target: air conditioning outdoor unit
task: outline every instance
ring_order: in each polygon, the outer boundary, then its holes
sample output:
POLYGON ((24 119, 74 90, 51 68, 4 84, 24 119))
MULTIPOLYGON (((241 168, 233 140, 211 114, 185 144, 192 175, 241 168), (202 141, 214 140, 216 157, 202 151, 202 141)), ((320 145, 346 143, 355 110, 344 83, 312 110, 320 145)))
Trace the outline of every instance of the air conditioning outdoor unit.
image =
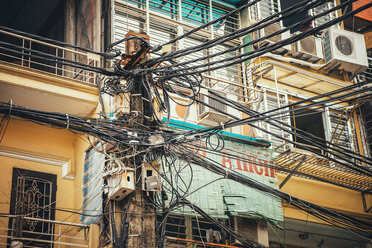
MULTIPOLYGON (((261 48, 270 45, 275 44, 290 37, 290 32, 288 29, 287 31, 256 43, 254 45, 255 48, 261 48)), ((253 40, 254 40, 267 36, 276 32, 282 29, 281 25, 274 23, 260 29, 253 33, 253 40)), ((291 50, 291 49, 290 45, 286 45, 274 50, 273 49, 272 53, 280 54, 284 54, 291 50)))
POLYGON ((323 69, 328 72, 336 69, 341 70, 352 73, 353 76, 365 70, 368 66, 367 54, 366 49, 364 37, 363 35, 357 33, 335 28, 329 28, 324 32, 323 37, 323 49, 325 61, 327 64, 323 69))
MULTIPOLYGON (((207 91, 201 92, 199 95, 199 100, 206 103, 211 106, 221 111, 221 112, 217 111, 210 107, 200 103, 198 105, 198 124, 213 125, 224 123, 233 119, 229 116, 225 114, 227 113, 239 117, 239 111, 227 105, 209 97, 205 94, 211 94, 207 91)), ((237 96, 232 94, 224 93, 217 93, 220 95, 231 100, 237 101, 237 96)), ((212 95, 210 96, 217 97, 212 95)))
POLYGON ((119 201, 123 199, 129 194, 135 190, 135 185, 134 170, 129 168, 126 170, 118 174, 114 174, 107 177, 108 198, 111 200, 115 200, 119 201))
MULTIPOLYGON (((322 42, 321 38, 320 38, 313 36, 308 36, 296 42, 292 43, 292 55, 297 58, 303 60, 310 62, 315 63, 322 59, 323 59, 322 42)), ((297 35, 298 33, 294 34, 297 35)))
POLYGON ((153 163, 152 165, 146 162, 142 164, 142 190, 147 191, 161 191, 161 182, 159 173, 161 169, 160 163, 153 163))

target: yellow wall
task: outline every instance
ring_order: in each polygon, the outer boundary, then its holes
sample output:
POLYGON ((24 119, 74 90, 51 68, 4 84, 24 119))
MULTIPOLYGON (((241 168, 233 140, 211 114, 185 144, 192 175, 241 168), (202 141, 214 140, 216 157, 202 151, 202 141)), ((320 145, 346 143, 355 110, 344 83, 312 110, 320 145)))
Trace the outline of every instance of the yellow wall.
MULTIPOLYGON (((296 177, 292 177, 281 189, 281 190, 294 196, 299 197, 304 200, 326 207, 340 210, 354 214, 365 214, 363 208, 362 200, 361 195, 359 192, 347 189, 337 186, 317 181, 301 178, 296 177)), ((277 174, 278 178, 281 183, 287 175, 281 174, 277 174)), ((372 206, 372 199, 368 198, 367 205, 372 206)))
MULTIPOLYGON (((8 157, 7 155, 0 157, 1 170, 0 177, 0 213, 9 213, 9 205, 11 192, 12 174, 13 167, 49 173, 57 175, 57 181, 56 208, 61 209, 67 209, 79 212, 81 207, 82 195, 82 175, 84 156, 84 152, 88 145, 84 140, 69 131, 42 126, 31 122, 13 119, 11 119, 0 147, 0 151, 7 151, 13 154, 22 154, 24 159, 8 157), (76 175, 74 180, 62 178, 62 168, 61 166, 31 161, 27 161, 27 157, 48 159, 68 162, 70 167, 70 175, 76 175), (71 171, 74 167, 76 171, 71 171)), ((60 211, 56 211, 56 220, 80 223, 80 215, 60 211)), ((74 227, 64 233, 66 235, 74 235, 78 232, 79 228, 74 227)), ((1 218, 0 226, 7 227, 7 220, 1 218)), ((83 231, 79 234, 83 238, 83 231)))

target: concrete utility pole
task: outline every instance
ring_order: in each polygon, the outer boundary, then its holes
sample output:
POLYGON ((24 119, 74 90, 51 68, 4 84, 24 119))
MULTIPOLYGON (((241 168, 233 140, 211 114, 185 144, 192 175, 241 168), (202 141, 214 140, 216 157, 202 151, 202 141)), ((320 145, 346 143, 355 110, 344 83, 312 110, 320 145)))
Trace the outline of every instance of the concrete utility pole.
MULTIPOLYGON (((150 192, 143 191, 143 179, 142 175, 143 171, 141 163, 143 161, 139 161, 140 164, 133 164, 134 168, 136 168, 136 189, 130 201, 128 209, 128 219, 129 223, 128 240, 128 247, 145 247, 147 248, 156 247, 155 220, 155 211, 154 207, 150 205, 145 195, 150 192)), ((151 119, 149 96, 144 88, 140 78, 134 78, 134 86, 130 94, 130 112, 132 116, 132 121, 131 125, 137 129, 144 129, 144 126, 149 126, 153 125, 151 119)), ((141 54, 147 47, 143 47, 143 43, 139 40, 133 39, 131 44, 126 44, 127 54, 137 56, 134 54, 141 54)), ((144 35, 129 32, 127 35, 134 36, 142 36, 144 35)))
MULTIPOLYGON (((128 247, 156 247, 155 222, 155 210, 148 202, 145 197, 146 192, 142 190, 142 169, 140 165, 134 165, 136 168, 136 180, 137 182, 136 189, 130 203, 128 210, 129 228, 128 247)), ((149 110, 149 102, 145 100, 148 99, 145 95, 141 82, 135 80, 134 90, 131 93, 131 113, 139 113, 134 119, 133 125, 141 129, 140 125, 148 121, 141 115, 144 114, 149 110)))

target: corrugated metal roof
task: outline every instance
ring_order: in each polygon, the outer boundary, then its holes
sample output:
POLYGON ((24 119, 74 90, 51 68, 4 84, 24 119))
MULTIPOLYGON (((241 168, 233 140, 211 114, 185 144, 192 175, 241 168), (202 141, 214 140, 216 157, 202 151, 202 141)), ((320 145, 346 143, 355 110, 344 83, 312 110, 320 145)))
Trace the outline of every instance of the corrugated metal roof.
POLYGON ((372 181, 370 177, 354 171, 344 165, 319 156, 317 154, 297 148, 293 148, 285 153, 280 154, 275 161, 276 166, 283 168, 283 172, 281 169, 281 173, 288 174, 292 171, 294 176, 312 179, 334 184, 346 188, 362 192, 362 191, 367 190, 372 188, 372 181), (304 156, 306 159, 297 170, 294 170, 304 156))
MULTIPOLYGON (((283 220, 281 203, 280 199, 278 199, 255 189, 249 188, 237 182, 230 181, 225 183, 222 187, 222 192, 225 203, 227 207, 227 212, 234 216, 247 216, 245 217, 254 216, 258 216, 262 215, 270 219, 279 221, 283 220)), ((274 188, 275 186, 273 183, 272 185, 274 188)))

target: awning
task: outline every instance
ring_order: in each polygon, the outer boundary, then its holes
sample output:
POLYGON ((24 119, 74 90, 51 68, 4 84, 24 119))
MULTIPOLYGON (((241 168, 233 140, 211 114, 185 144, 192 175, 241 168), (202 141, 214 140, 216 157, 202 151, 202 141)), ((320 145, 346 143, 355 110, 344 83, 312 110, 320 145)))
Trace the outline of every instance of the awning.
MULTIPOLYGON (((287 63, 278 61, 271 59, 264 60, 261 64, 255 64, 253 75, 254 82, 262 86, 266 86, 274 89, 278 88, 295 94, 313 96, 336 90, 352 85, 352 82, 348 82, 336 79, 320 73, 299 67, 294 66, 287 63)), ((342 94, 348 93, 344 91, 339 94, 342 94)), ((335 95, 331 97, 338 96, 335 95)))
POLYGON ((313 153, 298 149, 293 149, 281 154, 276 158, 275 163, 276 166, 283 168, 282 172, 280 173, 289 174, 293 171, 293 175, 299 177, 312 179, 329 183, 354 190, 361 191, 361 192, 372 188, 372 181, 370 177, 365 175, 359 174, 340 164, 319 156, 313 153))

